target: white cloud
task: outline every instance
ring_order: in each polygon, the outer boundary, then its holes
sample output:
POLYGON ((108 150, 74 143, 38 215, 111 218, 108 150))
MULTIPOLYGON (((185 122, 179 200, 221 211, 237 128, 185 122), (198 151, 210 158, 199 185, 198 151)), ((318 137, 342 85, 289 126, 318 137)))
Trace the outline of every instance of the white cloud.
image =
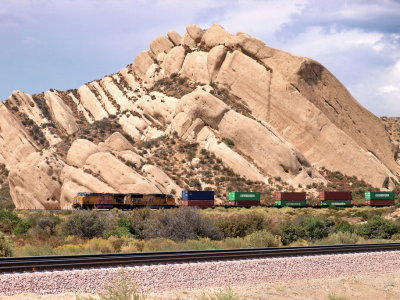
POLYGON ((384 94, 392 93, 398 91, 399 89, 399 88, 393 85, 387 85, 385 86, 384 86, 380 88, 379 89, 380 92, 384 94))
POLYGON ((304 7, 309 2, 304 0, 284 0, 278 1, 242 0, 237 1, 232 1, 231 7, 227 8, 220 21, 221 24, 229 30, 233 32, 238 31, 245 32, 257 37, 268 38, 272 38, 275 33, 280 29, 282 25, 290 21, 292 15, 299 14, 304 7))

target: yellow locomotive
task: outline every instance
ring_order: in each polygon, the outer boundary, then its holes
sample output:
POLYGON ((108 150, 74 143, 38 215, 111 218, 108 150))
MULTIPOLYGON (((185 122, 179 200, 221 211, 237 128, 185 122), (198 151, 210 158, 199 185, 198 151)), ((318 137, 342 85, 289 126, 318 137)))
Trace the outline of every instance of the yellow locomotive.
POLYGON ((175 207, 175 199, 169 194, 147 194, 131 193, 127 194, 115 193, 93 193, 83 192, 76 195, 73 200, 73 208, 78 209, 110 209, 114 208, 127 209, 132 209, 147 206, 157 208, 163 207, 167 208, 170 207, 175 207))

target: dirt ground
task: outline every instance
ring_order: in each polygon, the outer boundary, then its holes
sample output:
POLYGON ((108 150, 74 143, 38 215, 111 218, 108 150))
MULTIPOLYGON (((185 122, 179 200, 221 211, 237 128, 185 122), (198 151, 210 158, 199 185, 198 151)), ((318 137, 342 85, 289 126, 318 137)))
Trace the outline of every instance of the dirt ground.
MULTIPOLYGON (((316 299, 333 300, 352 300, 356 299, 369 300, 400 299, 400 271, 380 274, 362 274, 355 276, 334 278, 330 279, 307 279, 303 281, 299 280, 288 282, 275 282, 241 286, 230 286, 242 299, 251 299, 258 300, 265 299, 272 300, 303 299, 312 300, 316 299)), ((193 300, 202 295, 211 295, 227 287, 217 288, 206 288, 198 290, 188 290, 172 291, 160 293, 150 293, 148 299, 153 300, 179 299, 180 300, 193 300)), ((50 295, 24 294, 9 296, 0 296, 0 300, 73 300, 77 299, 76 294, 72 293, 64 293, 66 294, 50 295)), ((89 294, 81 294, 80 297, 84 299, 89 294)))

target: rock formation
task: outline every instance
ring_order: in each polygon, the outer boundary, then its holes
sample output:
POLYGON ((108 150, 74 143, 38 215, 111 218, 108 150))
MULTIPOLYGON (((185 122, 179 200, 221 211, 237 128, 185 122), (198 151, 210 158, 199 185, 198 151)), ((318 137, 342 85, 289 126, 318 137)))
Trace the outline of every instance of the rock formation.
POLYGON ((17 208, 70 208, 73 196, 78 192, 157 192, 179 194, 183 188, 212 188, 217 190, 217 199, 222 202, 226 191, 233 188, 294 189, 308 189, 326 184, 326 180, 319 170, 322 168, 358 178, 377 188, 391 188, 397 183, 400 169, 397 159, 397 148, 392 144, 382 121, 359 104, 336 78, 318 62, 271 48, 261 41, 243 33, 231 34, 217 24, 205 30, 191 24, 182 36, 173 30, 151 41, 149 50, 140 52, 132 63, 120 71, 105 78, 87 83, 75 90, 62 91, 50 90, 33 96, 16 90, 6 101, 0 103, 0 163, 7 172, 13 200, 17 208))

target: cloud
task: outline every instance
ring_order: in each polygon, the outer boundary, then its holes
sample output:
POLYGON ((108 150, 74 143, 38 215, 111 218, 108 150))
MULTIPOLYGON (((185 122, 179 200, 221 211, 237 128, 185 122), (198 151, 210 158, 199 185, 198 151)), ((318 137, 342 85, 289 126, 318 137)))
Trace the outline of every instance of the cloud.
POLYGON ((62 89, 74 88, 85 82, 113 73, 132 61, 137 53, 148 48, 150 40, 173 29, 183 34, 186 25, 194 23, 206 28, 215 23, 219 23, 232 33, 240 31, 248 33, 263 40, 273 47, 318 60, 337 76, 360 102, 376 114, 400 114, 398 93, 400 78, 396 67, 400 59, 400 1, 344 0, 333 1, 323 0, 228 0, 214 1, 148 0, 2 0, 0 11, 0 43, 8 47, 0 47, 0 63, 3 71, 0 75, 0 99, 4 99, 14 88, 33 93, 51 88, 62 89))
POLYGON ((379 88, 379 92, 383 94, 389 94, 395 92, 396 92, 400 89, 396 86, 392 85, 385 85, 387 86, 383 86, 379 88))

